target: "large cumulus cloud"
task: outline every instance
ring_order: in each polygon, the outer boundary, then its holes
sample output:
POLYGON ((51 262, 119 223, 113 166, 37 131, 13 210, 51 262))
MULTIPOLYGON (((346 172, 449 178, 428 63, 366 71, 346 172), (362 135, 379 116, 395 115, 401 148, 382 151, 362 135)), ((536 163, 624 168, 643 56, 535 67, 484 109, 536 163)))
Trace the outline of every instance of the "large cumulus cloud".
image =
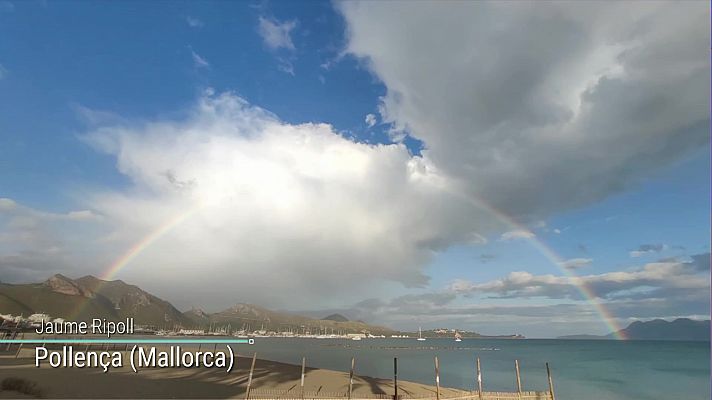
POLYGON ((347 296, 364 289, 365 283, 392 281, 409 286, 422 286, 429 280, 422 271, 434 253, 452 244, 482 240, 480 233, 491 230, 496 224, 471 203, 458 194, 458 185, 437 170, 427 158, 411 155, 403 145, 369 145, 348 140, 325 124, 291 125, 229 93, 219 94, 206 93, 186 117, 149 123, 117 122, 97 126, 85 137, 89 143, 117 158, 117 167, 131 182, 125 190, 93 193, 87 206, 97 212, 111 228, 104 245, 115 245, 115 259, 133 243, 162 227, 171 226, 125 268, 122 276, 146 282, 146 277, 161 277, 149 283, 156 289, 169 286, 202 299, 218 296, 223 303, 241 299, 284 307, 282 292, 289 291, 297 294, 292 306, 325 299, 344 300, 335 293, 347 296))

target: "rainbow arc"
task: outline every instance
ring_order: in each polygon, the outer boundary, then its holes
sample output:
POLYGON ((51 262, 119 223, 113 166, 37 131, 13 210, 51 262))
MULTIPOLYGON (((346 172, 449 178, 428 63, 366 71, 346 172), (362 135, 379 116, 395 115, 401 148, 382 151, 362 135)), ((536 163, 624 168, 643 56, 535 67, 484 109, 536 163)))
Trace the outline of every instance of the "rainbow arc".
MULTIPOLYGON (((579 277, 573 272, 562 266, 563 260, 554 250, 536 236, 526 238, 530 244, 566 276, 568 277, 584 298, 595 310, 607 327, 618 339, 623 340, 627 339, 622 333, 616 319, 599 299, 591 288, 579 277)), ((168 219, 134 244, 103 271, 98 278, 107 281, 113 280, 120 271, 125 268, 144 251, 161 238, 187 220, 203 207, 197 205, 168 219)), ((512 218, 483 201, 458 193, 454 193, 459 197, 463 198, 478 208, 487 212, 513 230, 531 231, 528 227, 518 223, 512 218)), ((75 311, 74 316, 80 315, 86 302, 75 311)))

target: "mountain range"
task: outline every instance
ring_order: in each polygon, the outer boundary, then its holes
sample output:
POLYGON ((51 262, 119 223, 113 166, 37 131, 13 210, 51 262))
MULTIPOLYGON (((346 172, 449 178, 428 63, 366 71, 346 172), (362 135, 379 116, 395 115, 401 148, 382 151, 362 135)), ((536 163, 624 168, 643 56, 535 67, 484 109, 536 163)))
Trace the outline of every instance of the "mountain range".
POLYGON ((673 321, 668 321, 661 319, 657 319, 649 321, 636 321, 632 323, 627 327, 616 332, 605 335, 571 335, 558 337, 558 339, 576 339, 599 340, 612 340, 622 336, 630 340, 660 340, 683 341, 710 341, 710 320, 693 320, 686 318, 680 318, 673 321))
POLYGON ((109 320, 121 320, 132 316, 136 324, 152 326, 157 328, 188 327, 225 327, 229 325, 233 330, 246 329, 251 330, 286 331, 319 333, 357 333, 366 332, 379 335, 395 332, 388 328, 370 325, 360 321, 350 321, 342 315, 335 314, 322 319, 311 318, 284 312, 273 311, 256 305, 240 303, 222 311, 214 313, 208 313, 198 308, 182 312, 169 303, 135 286, 119 280, 107 281, 89 275, 75 280, 58 274, 41 283, 33 284, 14 284, 0 283, 0 314, 29 315, 36 313, 45 313, 55 318, 59 317, 71 320, 89 320, 93 318, 105 318, 109 320))
POLYGON ((196 325, 203 326, 207 325, 224 326, 229 325, 234 329, 245 329, 250 331, 263 330, 280 332, 289 331, 300 333, 310 332, 315 333, 359 333, 366 332, 377 335, 395 333, 392 329, 384 327, 370 325, 360 321, 351 321, 342 316, 336 317, 332 315, 323 319, 316 319, 284 312, 270 310, 253 304, 239 303, 229 308, 215 313, 208 313, 195 307, 183 314, 196 325))

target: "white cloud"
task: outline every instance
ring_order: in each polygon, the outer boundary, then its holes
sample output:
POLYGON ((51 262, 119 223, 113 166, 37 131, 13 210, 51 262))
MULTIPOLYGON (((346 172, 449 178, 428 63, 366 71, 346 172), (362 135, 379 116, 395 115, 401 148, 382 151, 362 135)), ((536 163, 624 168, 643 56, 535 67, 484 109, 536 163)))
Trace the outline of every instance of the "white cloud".
POLYGON ((423 141, 429 158, 447 175, 464 180, 472 193, 520 222, 529 223, 560 211, 590 204, 637 183, 656 168, 662 167, 709 143, 709 3, 585 3, 551 2, 532 8, 516 2, 451 2, 446 8, 435 2, 415 2, 405 9, 399 2, 340 2, 337 6, 347 21, 348 44, 345 51, 358 57, 388 89, 380 107, 383 120, 423 141))
POLYGON ((70 211, 70 212, 66 214, 66 218, 70 219, 71 220, 90 220, 98 218, 100 218, 90 210, 80 210, 78 211, 70 211))
POLYGON ((11 199, 7 198, 0 198, 0 210, 4 211, 13 209, 17 207, 17 203, 11 199))
POLYGON ((647 264, 625 271, 574 277, 550 275, 536 275, 526 272, 513 272, 503 278, 483 283, 461 280, 453 281, 445 290, 400 296, 390 300, 370 299, 359 302, 349 308, 336 311, 355 318, 417 329, 418 325, 467 327, 478 331, 489 329, 488 333, 524 333, 528 336, 547 336, 587 332, 610 333, 609 328, 602 324, 599 313, 579 289, 584 286, 598 298, 597 302, 605 306, 623 327, 632 320, 680 316, 709 315, 709 252, 681 260, 647 264), (547 302, 520 300, 535 298, 547 298, 547 302), (519 299, 515 303, 509 299, 519 299), (475 297, 476 301, 466 300, 475 297))
POLYGON ((3 272, 3 281, 35 282, 46 279, 51 273, 60 272, 69 273, 92 265, 94 248, 88 245, 97 233, 96 224, 101 218, 89 210, 79 210, 60 213, 41 211, 19 204, 10 198, 0 198, 0 268, 3 272))
POLYGON ((509 241, 519 239, 526 239, 533 238, 536 236, 533 232, 525 230, 516 230, 510 231, 501 234, 500 239, 502 241, 509 241))
POLYGON ((197 18, 189 16, 187 16, 186 18, 186 22, 190 28, 202 28, 204 25, 203 21, 197 18))
POLYGON ((584 287, 596 297, 609 300, 624 299, 645 299, 649 301, 655 299, 679 300, 688 296, 694 296, 698 299, 709 299, 709 268, 705 269, 704 263, 709 261, 709 253, 702 255, 694 256, 691 261, 674 260, 663 262, 649 263, 631 270, 581 276, 534 275, 524 271, 512 272, 504 278, 483 283, 476 283, 465 280, 458 280, 451 284, 449 289, 459 294, 493 294, 502 298, 520 298, 543 297, 555 299, 565 299, 584 300, 579 287, 584 287))
POLYGON ((75 210, 64 213, 57 213, 37 210, 26 206, 21 205, 9 198, 0 197, 0 212, 7 216, 17 216, 30 217, 39 220, 68 220, 89 219, 98 217, 90 210, 75 210))
POLYGON ((210 66, 209 62, 203 57, 197 53, 192 49, 191 48, 191 53, 195 68, 209 68, 210 66))
POLYGON ((664 244, 641 244, 638 249, 629 252, 630 257, 635 258, 641 257, 650 254, 656 254, 665 250, 669 247, 664 244))
POLYGON ((264 44, 275 54, 277 61, 277 68, 281 71, 294 76, 295 74, 293 62, 295 58, 294 54, 296 49, 292 40, 291 34, 297 25, 297 20, 285 21, 281 22, 275 19, 260 16, 259 19, 258 31, 263 40, 264 44))
MULTIPOLYGON (((389 300, 373 298, 361 301, 348 308, 332 310, 357 319, 399 326, 403 329, 416 329, 420 326, 455 326, 491 334, 522 333, 528 336, 545 337, 586 332, 609 334, 611 329, 602 323, 599 311, 581 294, 580 287, 584 286, 598 297, 597 302, 608 309, 622 327, 633 320, 659 318, 674 316, 689 317, 709 315, 709 281, 710 253, 691 256, 687 259, 647 264, 625 271, 574 277, 550 275, 536 275, 526 272, 513 272, 503 278, 479 284, 466 280, 456 280, 443 290, 398 296, 389 300), (547 302, 522 300, 533 297, 547 298, 547 302), (509 299, 521 299, 515 302, 509 299)), ((308 314, 317 316, 326 314, 322 311, 308 314)))
POLYGON ((282 49, 295 50, 295 47, 291 38, 291 32, 297 25, 297 21, 295 20, 281 22, 275 19, 266 18, 260 15, 259 22, 258 31, 262 38, 265 45, 274 50, 282 49))
POLYGON ((440 174, 427 157, 412 156, 404 145, 369 145, 345 139, 325 124, 288 125, 273 115, 231 94, 213 95, 207 93, 184 119, 108 123, 88 133, 86 141, 117 158, 117 169, 134 184, 124 191, 96 192, 85 196, 88 208, 101 216, 101 224, 111 232, 92 240, 105 249, 96 265, 107 265, 147 234, 189 212, 191 216, 162 236, 130 264, 121 277, 134 282, 150 282, 156 292, 186 293, 178 302, 199 301, 207 306, 224 306, 236 300, 225 296, 228 292, 257 303, 284 307, 272 293, 287 291, 300 294, 292 306, 360 298, 389 281, 410 286, 422 286, 429 280, 423 272, 434 254, 456 243, 477 244, 487 242, 483 235, 501 229, 501 224, 458 193, 463 192, 457 183, 440 174), (193 285, 197 280, 205 285, 205 294, 193 285), (150 276, 162 276, 160 281, 146 279, 150 276))
POLYGON ((368 114, 367 114, 365 118, 365 122, 369 128, 373 127, 377 122, 376 116, 374 114, 370 113, 368 114))
POLYGON ((293 76, 295 76, 294 67, 291 61, 288 60, 280 57, 279 59, 278 57, 278 69, 281 71, 293 76))
POLYGON ((590 265, 594 260, 590 258, 574 258, 570 259, 560 262, 559 264, 562 268, 571 269, 578 269, 590 265))

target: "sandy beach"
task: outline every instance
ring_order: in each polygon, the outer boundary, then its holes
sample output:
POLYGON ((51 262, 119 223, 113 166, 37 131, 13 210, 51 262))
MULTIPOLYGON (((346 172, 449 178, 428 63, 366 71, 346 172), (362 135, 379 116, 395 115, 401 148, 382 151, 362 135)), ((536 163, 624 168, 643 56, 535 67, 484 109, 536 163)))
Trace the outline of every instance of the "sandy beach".
MULTIPOLYGON (((145 369, 135 373, 127 366, 104 373, 101 369, 53 368, 46 366, 38 368, 34 366, 33 350, 23 349, 16 360, 14 353, 0 355, 0 382, 7 378, 20 378, 36 384, 43 398, 245 398, 251 358, 239 356, 235 367, 231 373, 218 369, 145 369)), ((252 381, 253 397, 268 398, 270 391, 286 391, 298 398, 300 391, 300 380, 301 366, 257 359, 252 381)), ((319 393, 323 395, 332 393, 344 395, 348 391, 349 373, 306 367, 304 391, 308 393, 319 393)), ((360 376, 354 376, 353 397, 371 398, 394 394, 393 380, 360 376)), ((412 382, 398 380, 399 394, 411 397, 435 397, 435 387, 412 382)), ((0 391, 0 398, 28 398, 33 397, 14 391, 0 391)), ((459 390, 440 388, 444 398, 467 394, 459 390)))

